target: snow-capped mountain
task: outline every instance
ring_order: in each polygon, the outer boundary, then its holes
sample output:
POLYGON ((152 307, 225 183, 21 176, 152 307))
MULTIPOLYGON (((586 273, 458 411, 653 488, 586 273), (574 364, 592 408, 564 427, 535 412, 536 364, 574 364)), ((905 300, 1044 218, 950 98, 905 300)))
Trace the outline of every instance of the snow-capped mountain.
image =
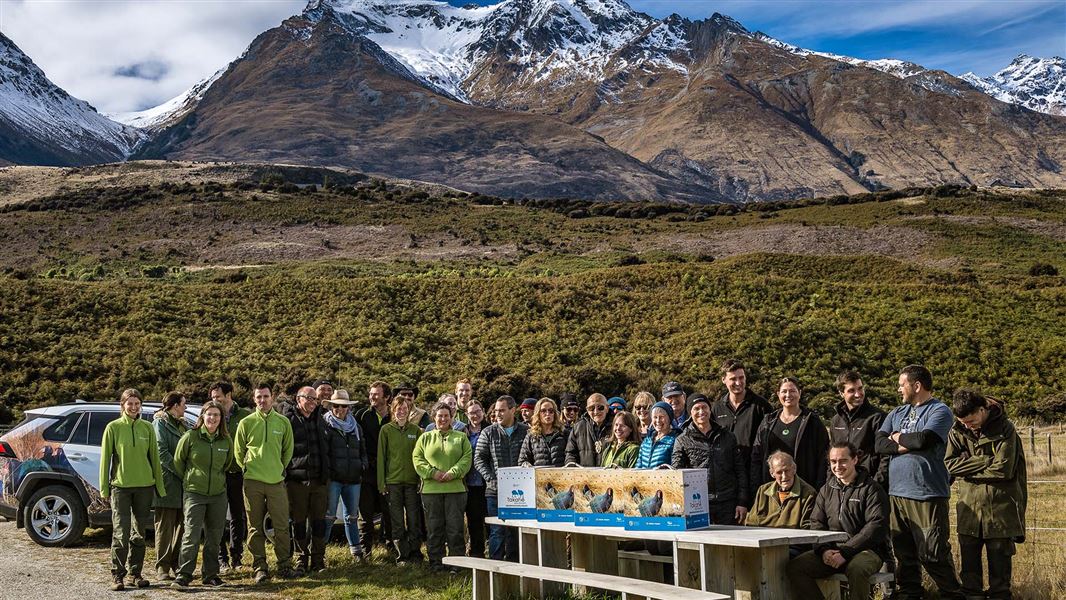
POLYGON ((0 33, 0 159, 15 163, 66 165, 108 162, 125 159, 144 136, 137 129, 109 120, 86 102, 75 98, 49 80, 41 69, 8 38, 0 33))
POLYGON ((782 41, 760 32, 756 32, 752 37, 800 56, 808 56, 812 55, 819 56, 858 66, 871 68, 894 76, 903 79, 925 72, 926 68, 914 63, 897 59, 887 59, 867 60, 831 53, 814 51, 796 46, 782 41))
POLYGON ((973 73, 967 73, 959 77, 981 91, 1005 102, 1021 105, 1036 111, 1058 115, 1066 115, 1066 60, 1058 56, 1047 59, 1036 58, 1023 54, 1015 58, 1009 66, 991 76, 983 78, 973 73))
POLYGON ((644 62, 684 70, 683 66, 670 58, 671 53, 685 47, 684 33, 647 15, 633 11, 622 0, 508 0, 486 7, 471 5, 459 7, 435 0, 311 0, 303 14, 313 21, 332 16, 352 32, 369 38, 424 80, 459 99, 468 101, 481 69, 503 56, 518 79, 533 82, 552 77, 601 79, 608 66, 624 50, 624 67, 644 62))
POLYGON ((225 69, 221 69, 211 76, 201 81, 172 99, 158 106, 143 111, 123 113, 114 113, 105 115, 113 120, 126 125, 149 131, 154 131, 162 128, 178 120, 193 109, 210 86, 224 73, 225 69))

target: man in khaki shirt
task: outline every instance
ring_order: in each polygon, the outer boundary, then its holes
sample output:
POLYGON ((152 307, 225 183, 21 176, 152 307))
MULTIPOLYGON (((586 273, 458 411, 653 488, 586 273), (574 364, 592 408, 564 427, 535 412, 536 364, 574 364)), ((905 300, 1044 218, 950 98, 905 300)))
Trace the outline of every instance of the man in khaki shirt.
POLYGON ((745 523, 748 526, 808 529, 817 494, 817 490, 797 476, 797 467, 792 457, 787 452, 777 451, 768 458, 769 471, 773 480, 759 487, 755 495, 753 508, 748 513, 745 523))

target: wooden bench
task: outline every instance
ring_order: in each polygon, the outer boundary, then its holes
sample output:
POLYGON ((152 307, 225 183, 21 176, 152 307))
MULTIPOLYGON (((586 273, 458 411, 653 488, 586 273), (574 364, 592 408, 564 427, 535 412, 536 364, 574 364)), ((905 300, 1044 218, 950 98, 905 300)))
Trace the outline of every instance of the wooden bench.
POLYGON ((634 551, 618 550, 618 570, 620 575, 652 582, 664 583, 664 575, 663 564, 673 564, 674 560, 672 556, 655 555, 645 550, 634 551))
POLYGON ((623 600, 730 600, 726 595, 619 576, 549 567, 534 566, 495 560, 469 557, 444 557, 444 565, 471 569, 473 573, 473 600, 500 600, 513 597, 523 597, 520 584, 522 578, 591 587, 621 593, 623 600))
MULTIPOLYGON (((847 578, 845 574, 840 573, 819 581, 819 585, 826 600, 841 600, 842 596, 841 589, 841 583, 847 583, 847 578)), ((894 582, 894 573, 882 571, 871 575, 870 582, 873 587, 881 587, 883 596, 888 585, 894 582)), ((867 600, 865 599, 858 599, 849 597, 849 600, 867 600)))

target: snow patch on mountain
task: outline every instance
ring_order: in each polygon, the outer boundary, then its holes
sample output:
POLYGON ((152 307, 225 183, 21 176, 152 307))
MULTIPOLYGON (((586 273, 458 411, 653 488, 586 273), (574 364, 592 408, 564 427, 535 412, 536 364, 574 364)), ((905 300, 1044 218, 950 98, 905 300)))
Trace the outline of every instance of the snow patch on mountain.
POLYGON ((348 30, 370 39, 425 81, 461 100, 469 101, 463 84, 486 61, 502 52, 510 63, 522 71, 521 77, 535 81, 563 77, 560 81, 582 78, 602 78, 608 65, 621 49, 629 48, 627 64, 646 63, 684 70, 684 66, 671 60, 670 53, 684 46, 685 40, 655 19, 632 10, 621 0, 505 0, 495 5, 458 7, 435 0, 311 0, 304 13, 311 20, 319 19, 331 11, 348 30))
POLYGON ((141 111, 124 113, 115 113, 105 115, 113 120, 140 129, 155 130, 160 129, 175 122, 194 109, 209 87, 224 73, 226 69, 221 69, 209 77, 201 81, 172 99, 158 106, 141 111))
POLYGON ((8 38, 0 33, 0 119, 7 121, 16 128, 74 154, 120 154, 115 158, 126 158, 143 138, 143 134, 135 129, 108 119, 88 103, 73 97, 49 80, 41 69, 8 38))
POLYGON ((757 32, 752 36, 758 40, 800 56, 816 55, 856 66, 871 68, 894 76, 901 79, 905 79, 926 72, 926 68, 911 62, 895 59, 887 59, 867 60, 831 53, 814 51, 796 46, 776 39, 761 32, 757 32))
POLYGON ((1010 65, 991 76, 983 78, 971 72, 959 77, 981 91, 1002 101, 1020 105, 1035 111, 1056 115, 1066 115, 1066 60, 1057 56, 1046 59, 1036 58, 1023 54, 1015 58, 1010 65))

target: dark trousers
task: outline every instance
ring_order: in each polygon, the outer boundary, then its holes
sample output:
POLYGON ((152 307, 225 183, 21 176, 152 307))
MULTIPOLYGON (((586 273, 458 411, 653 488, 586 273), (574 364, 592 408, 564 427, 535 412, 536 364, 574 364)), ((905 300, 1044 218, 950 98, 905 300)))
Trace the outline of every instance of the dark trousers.
POLYGON ((290 518, 292 522, 292 537, 299 565, 303 567, 324 565, 326 523, 325 518, 328 500, 328 487, 324 484, 307 484, 296 482, 288 482, 286 486, 289 499, 290 518))
POLYGON ((817 581, 839 573, 845 574, 848 579, 849 597, 853 600, 869 600, 871 592, 870 577, 881 569, 883 561, 876 553, 867 550, 858 553, 849 560, 839 569, 830 567, 823 562, 822 557, 813 551, 804 552, 790 561, 787 565, 786 571, 792 587, 794 598, 806 600, 825 600, 821 591, 817 581))
POLYGON ((920 567, 924 567, 937 586, 942 599, 962 600, 961 587, 955 571, 949 540, 948 498, 939 498, 922 501, 894 496, 890 496, 892 545, 897 562, 895 576, 900 600, 914 600, 923 598, 923 592, 920 567))
POLYGON ((425 512, 425 523, 427 534, 426 542, 428 559, 431 565, 440 565, 445 554, 445 544, 449 556, 463 556, 466 552, 463 528, 463 515, 466 503, 467 492, 422 494, 422 501, 425 512))
POLYGON ((986 597, 990 600, 1011 600, 1012 557, 1016 550, 1015 543, 1009 538, 997 538, 987 539, 959 534, 962 592, 967 597, 986 597), (986 593, 983 589, 982 547, 987 553, 989 587, 986 593))
POLYGON ((226 495, 228 507, 228 525, 224 531, 222 541, 219 546, 219 564, 240 564, 242 560, 245 540, 247 536, 247 519, 244 506, 243 487, 243 472, 226 473, 226 495))
MULTIPOLYGON (((505 560, 518 563, 519 555, 517 528, 505 526, 490 525, 488 528, 489 534, 488 546, 489 552, 489 558, 496 560, 505 560)), ((486 495, 486 502, 487 516, 496 517, 498 513, 498 497, 494 495, 486 495)))
POLYGON ((728 500, 722 501, 708 502, 710 522, 716 525, 736 525, 736 508, 739 503, 735 500, 728 500))
POLYGON ((388 496, 388 504, 391 520, 391 526, 392 540, 397 561, 414 560, 422 560, 421 547, 423 525, 421 504, 419 499, 418 486, 413 484, 387 484, 388 496))
POLYGON ((155 565, 157 575, 161 577, 168 574, 172 575, 177 572, 179 565, 179 554, 183 531, 183 513, 181 508, 155 507, 154 512, 154 527, 157 559, 155 565))
POLYGON ((183 579, 190 580, 196 567, 197 555, 200 550, 201 536, 203 540, 202 552, 201 579, 206 582, 219 574, 219 564, 215 559, 219 553, 217 549, 222 540, 227 508, 227 499, 224 494, 213 496, 206 496, 186 491, 184 497, 184 532, 180 553, 180 575, 183 579))
POLYGON ((363 481, 359 502, 359 512, 361 517, 360 534, 361 544, 365 552, 370 552, 375 542, 388 546, 392 538, 391 533, 391 521, 386 498, 377 487, 376 480, 363 481), (379 513, 381 517, 381 533, 375 537, 374 519, 379 513))
POLYGON ((135 577, 142 575, 142 570, 145 553, 144 535, 147 528, 151 523, 151 507, 155 492, 154 486, 133 488, 111 488, 111 500, 113 533, 111 550, 112 574, 123 577, 129 574, 135 577))
POLYGON ((487 514, 485 486, 469 486, 467 494, 467 500, 465 509, 469 538, 469 547, 468 556, 484 558, 486 549, 486 528, 485 521, 487 514))

